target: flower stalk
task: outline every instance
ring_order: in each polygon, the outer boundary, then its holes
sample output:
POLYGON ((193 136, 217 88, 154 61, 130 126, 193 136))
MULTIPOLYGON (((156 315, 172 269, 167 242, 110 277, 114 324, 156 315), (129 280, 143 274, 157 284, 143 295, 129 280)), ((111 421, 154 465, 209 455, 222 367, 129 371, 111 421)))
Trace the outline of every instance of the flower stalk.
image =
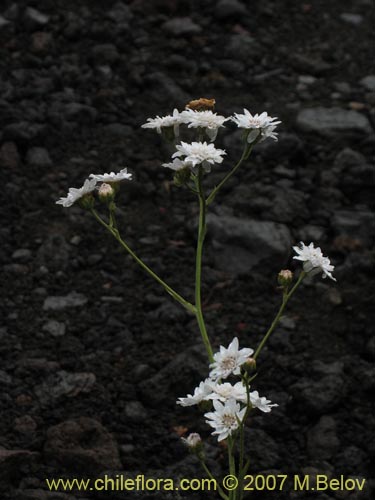
POLYGON ((264 336, 254 354, 253 358, 256 360, 261 351, 269 338, 275 329, 281 318, 287 304, 290 299, 299 286, 302 282, 306 275, 307 274, 302 270, 297 281, 290 291, 288 293, 287 287, 283 287, 283 293, 282 302, 280 307, 270 327, 264 336))
POLYGON ((118 230, 115 226, 115 220, 113 210, 110 217, 111 222, 108 224, 102 219, 95 209, 92 209, 91 212, 94 217, 100 224, 106 228, 119 243, 146 272, 156 281, 163 286, 167 293, 168 293, 178 302, 187 309, 190 313, 196 314, 196 309, 194 305, 189 302, 185 299, 173 289, 144 263, 144 262, 128 245, 121 237, 118 230))

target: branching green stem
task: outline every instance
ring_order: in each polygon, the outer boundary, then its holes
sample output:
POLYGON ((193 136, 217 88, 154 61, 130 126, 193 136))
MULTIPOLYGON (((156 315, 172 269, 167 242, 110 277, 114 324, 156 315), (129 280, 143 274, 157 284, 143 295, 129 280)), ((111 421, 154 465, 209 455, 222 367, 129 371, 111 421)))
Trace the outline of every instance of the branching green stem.
POLYGON ((110 209, 110 224, 107 224, 100 216, 95 209, 91 209, 91 212, 97 221, 107 229, 112 235, 120 244, 131 256, 153 279, 163 286, 163 287, 170 295, 190 312, 194 314, 198 314, 195 306, 186 300, 179 294, 174 290, 163 280, 147 266, 127 244, 121 237, 117 228, 116 225, 114 213, 114 208, 110 209))
POLYGON ((284 289, 283 294, 282 302, 278 312, 269 329, 263 338, 258 347, 253 357, 255 359, 257 358, 264 346, 270 336, 275 329, 280 320, 280 319, 289 300, 294 293, 297 289, 307 274, 302 270, 297 281, 290 291, 284 289))
POLYGON ((206 201, 206 206, 210 205, 211 203, 214 199, 216 195, 221 188, 227 181, 237 170, 241 165, 244 160, 248 159, 249 156, 252 150, 254 144, 250 144, 246 142, 245 145, 242 155, 240 159, 237 163, 222 180, 211 192, 206 201))

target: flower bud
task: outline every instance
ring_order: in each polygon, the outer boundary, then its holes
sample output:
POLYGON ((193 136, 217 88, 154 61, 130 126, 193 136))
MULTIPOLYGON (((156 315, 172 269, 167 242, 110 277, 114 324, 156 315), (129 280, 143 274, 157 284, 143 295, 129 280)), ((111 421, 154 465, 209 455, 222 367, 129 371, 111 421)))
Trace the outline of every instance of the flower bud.
POLYGON ((112 201, 115 195, 115 192, 113 188, 110 184, 106 183, 102 183, 98 191, 98 195, 101 202, 106 203, 112 201))
POLYGON ((79 200, 78 202, 82 209, 90 210, 94 207, 95 201, 94 197, 91 192, 87 194, 83 195, 79 200))
POLYGON ((202 441, 201 436, 197 433, 192 433, 187 436, 187 438, 181 438, 184 443, 189 449, 191 451, 195 453, 201 452, 202 448, 202 441))
POLYGON ((257 367, 256 360, 257 359, 250 357, 249 356, 243 365, 242 364, 242 369, 247 373, 250 375, 253 374, 256 370, 256 365, 257 367))
POLYGON ((288 270, 281 270, 278 275, 278 281, 279 285, 284 286, 282 287, 287 287, 291 284, 293 279, 293 275, 292 271, 288 270))

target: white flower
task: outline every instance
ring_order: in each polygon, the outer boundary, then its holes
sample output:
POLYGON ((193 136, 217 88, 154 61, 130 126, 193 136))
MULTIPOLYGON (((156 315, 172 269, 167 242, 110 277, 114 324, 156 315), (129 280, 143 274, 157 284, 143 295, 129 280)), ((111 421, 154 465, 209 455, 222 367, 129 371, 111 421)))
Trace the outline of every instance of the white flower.
POLYGON ((204 399, 211 400, 218 400, 224 402, 230 399, 246 403, 247 399, 247 395, 246 388, 241 381, 233 385, 229 383, 223 383, 219 384, 213 381, 209 381, 207 384, 213 392, 204 399))
POLYGON ((181 117, 181 115, 177 109, 174 109, 173 114, 162 117, 158 116, 155 118, 148 118, 146 123, 141 126, 143 128, 156 129, 160 135, 162 131, 162 128, 166 128, 173 127, 175 137, 179 137, 179 125, 184 122, 181 117))
POLYGON ((178 159, 180 158, 176 158, 170 163, 166 163, 162 164, 163 167, 173 169, 171 170, 177 171, 188 167, 188 168, 192 167, 192 164, 193 163, 182 160, 178 159))
POLYGON ((274 131, 277 125, 281 123, 281 121, 274 121, 278 119, 268 116, 267 112, 264 112, 259 115, 257 114, 253 115, 246 109, 244 109, 244 114, 239 114, 235 113, 231 120, 235 122, 239 128, 249 129, 249 133, 246 142, 251 143, 258 139, 259 139, 259 143, 269 137, 277 141, 277 133, 274 131))
POLYGON ((237 429, 239 425, 239 421, 242 421, 246 412, 246 406, 241 411, 240 405, 234 400, 232 399, 225 402, 224 404, 217 400, 213 401, 215 411, 207 413, 204 415, 207 419, 206 423, 215 429, 212 435, 218 435, 218 441, 221 441, 227 438, 233 431, 237 429))
POLYGON ((178 398, 177 404, 181 405, 182 406, 192 406, 196 404, 198 404, 204 400, 205 400, 206 396, 212 392, 208 385, 207 384, 208 379, 205 379, 207 380, 201 382, 199 386, 194 389, 194 394, 192 395, 187 395, 187 397, 182 397, 178 398))
POLYGON ((255 407, 262 411, 267 413, 270 412, 272 407, 275 407, 279 405, 277 404, 271 404, 270 405, 271 401, 266 399, 266 397, 259 397, 259 395, 258 391, 253 391, 249 393, 250 399, 250 401, 253 407, 255 407))
POLYGON ((184 122, 188 124, 188 128, 204 128, 211 141, 215 141, 217 134, 219 128, 224 126, 223 123, 230 118, 215 114, 210 110, 200 111, 196 111, 191 109, 187 109, 181 113, 181 117, 184 122))
POLYGON ((226 154, 225 150, 218 149, 212 144, 208 144, 205 142, 192 142, 191 144, 183 142, 181 144, 176 146, 177 151, 172 155, 172 158, 178 157, 185 156, 185 161, 191 163, 192 167, 201 164, 206 171, 210 171, 212 164, 217 163, 221 164, 223 160, 222 156, 226 154))
POLYGON ((181 438, 184 443, 190 448, 195 448, 201 444, 202 442, 201 436, 197 433, 191 433, 186 437, 188 438, 181 438))
POLYGON ((94 179, 86 179, 82 187, 80 188, 69 188, 68 195, 64 198, 60 198, 55 204, 60 204, 64 207, 69 207, 71 206, 85 195, 91 193, 95 189, 97 181, 94 179))
POLYGON ((300 242, 300 246, 294 246, 293 249, 299 255, 292 257, 297 260, 303 261, 303 268, 306 273, 315 274, 321 272, 323 273, 323 278, 328 277, 335 281, 337 280, 330 274, 334 271, 334 266, 330 264, 330 260, 328 257, 324 257, 320 248, 319 247, 315 248, 313 243, 311 243, 307 246, 302 242, 300 242))
POLYGON ((89 178, 94 179, 98 182, 103 182, 107 183, 112 182, 119 182, 123 180, 131 180, 132 176, 132 174, 127 172, 127 171, 126 167, 117 173, 113 172, 96 175, 92 174, 91 173, 89 178))
POLYGON ((239 344, 238 339, 236 336, 227 348, 220 346, 220 351, 214 354, 214 363, 211 364, 210 378, 215 380, 220 379, 226 379, 230 374, 239 375, 240 373, 240 368, 254 352, 252 348, 244 348, 239 350, 239 344))

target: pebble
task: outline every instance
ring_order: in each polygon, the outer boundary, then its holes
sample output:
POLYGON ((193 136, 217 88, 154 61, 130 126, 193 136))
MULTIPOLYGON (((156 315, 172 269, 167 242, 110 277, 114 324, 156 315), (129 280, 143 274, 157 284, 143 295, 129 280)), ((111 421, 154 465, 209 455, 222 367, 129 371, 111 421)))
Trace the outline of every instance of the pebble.
POLYGON ((248 14, 247 10, 244 4, 237 0, 220 0, 216 5, 214 10, 214 14, 216 18, 220 20, 235 19, 239 19, 243 16, 248 14))
POLYGON ((332 136, 349 133, 356 134, 367 135, 371 133, 371 127, 367 117, 354 110, 345 110, 338 108, 333 108, 315 107, 301 110, 297 116, 296 125, 300 130, 308 132, 315 132, 327 136, 332 136))
POLYGON ((289 230, 286 225, 267 221, 261 221, 250 219, 246 219, 229 216, 218 216, 214 214, 209 214, 207 218, 208 231, 208 235, 213 238, 213 245, 215 249, 215 261, 220 268, 226 271, 236 274, 247 274, 262 261, 267 261, 274 267, 279 269, 286 262, 292 242, 292 238, 289 230))
POLYGON ((26 161, 29 165, 39 167, 48 167, 52 166, 52 161, 50 157, 49 153, 45 148, 39 147, 33 147, 28 150, 26 157, 26 161))
POLYGON ((307 432, 307 450, 310 458, 318 460, 326 460, 331 458, 337 451, 340 445, 339 437, 337 436, 336 421, 330 416, 323 415, 316 425, 307 432))
POLYGON ((27 249, 18 249, 14 251, 12 255, 12 259, 18 261, 22 263, 26 263, 30 261, 32 257, 32 253, 31 250, 27 249))
POLYGON ((66 331, 66 324, 55 320, 51 320, 44 324, 42 329, 54 337, 59 337, 64 336, 66 331))
POLYGON ((49 21, 49 16, 41 12, 36 9, 31 7, 27 7, 24 13, 23 19, 25 27, 30 31, 34 31, 39 28, 44 27, 49 21))
POLYGON ((195 23, 194 23, 192 19, 188 17, 181 17, 179 18, 174 18, 169 20, 162 25, 162 29, 171 35, 176 36, 190 36, 195 35, 201 32, 201 27, 195 23))
POLYGON ((105 470, 120 470, 122 466, 119 455, 117 443, 113 437, 101 423, 91 418, 85 417, 81 417, 73 420, 67 420, 57 425, 50 427, 47 432, 47 438, 44 451, 49 461, 57 462, 63 467, 76 473, 81 473, 86 472, 90 474, 99 473, 105 470))
POLYGON ((375 92, 375 75, 369 75, 360 80, 360 84, 367 90, 371 92, 375 92))
POLYGON ((127 418, 135 422, 145 420, 147 417, 147 412, 141 402, 137 401, 129 401, 131 402, 127 402, 124 409, 124 413, 127 418))
POLYGON ((87 304, 88 300, 86 296, 80 293, 74 291, 65 296, 50 296, 45 299, 43 306, 43 311, 59 311, 71 308, 81 307, 87 304))
POLYGON ((359 14, 349 13, 342 13, 341 15, 340 13, 340 18, 345 22, 352 25, 357 26, 361 25, 363 21, 363 16, 359 14))

